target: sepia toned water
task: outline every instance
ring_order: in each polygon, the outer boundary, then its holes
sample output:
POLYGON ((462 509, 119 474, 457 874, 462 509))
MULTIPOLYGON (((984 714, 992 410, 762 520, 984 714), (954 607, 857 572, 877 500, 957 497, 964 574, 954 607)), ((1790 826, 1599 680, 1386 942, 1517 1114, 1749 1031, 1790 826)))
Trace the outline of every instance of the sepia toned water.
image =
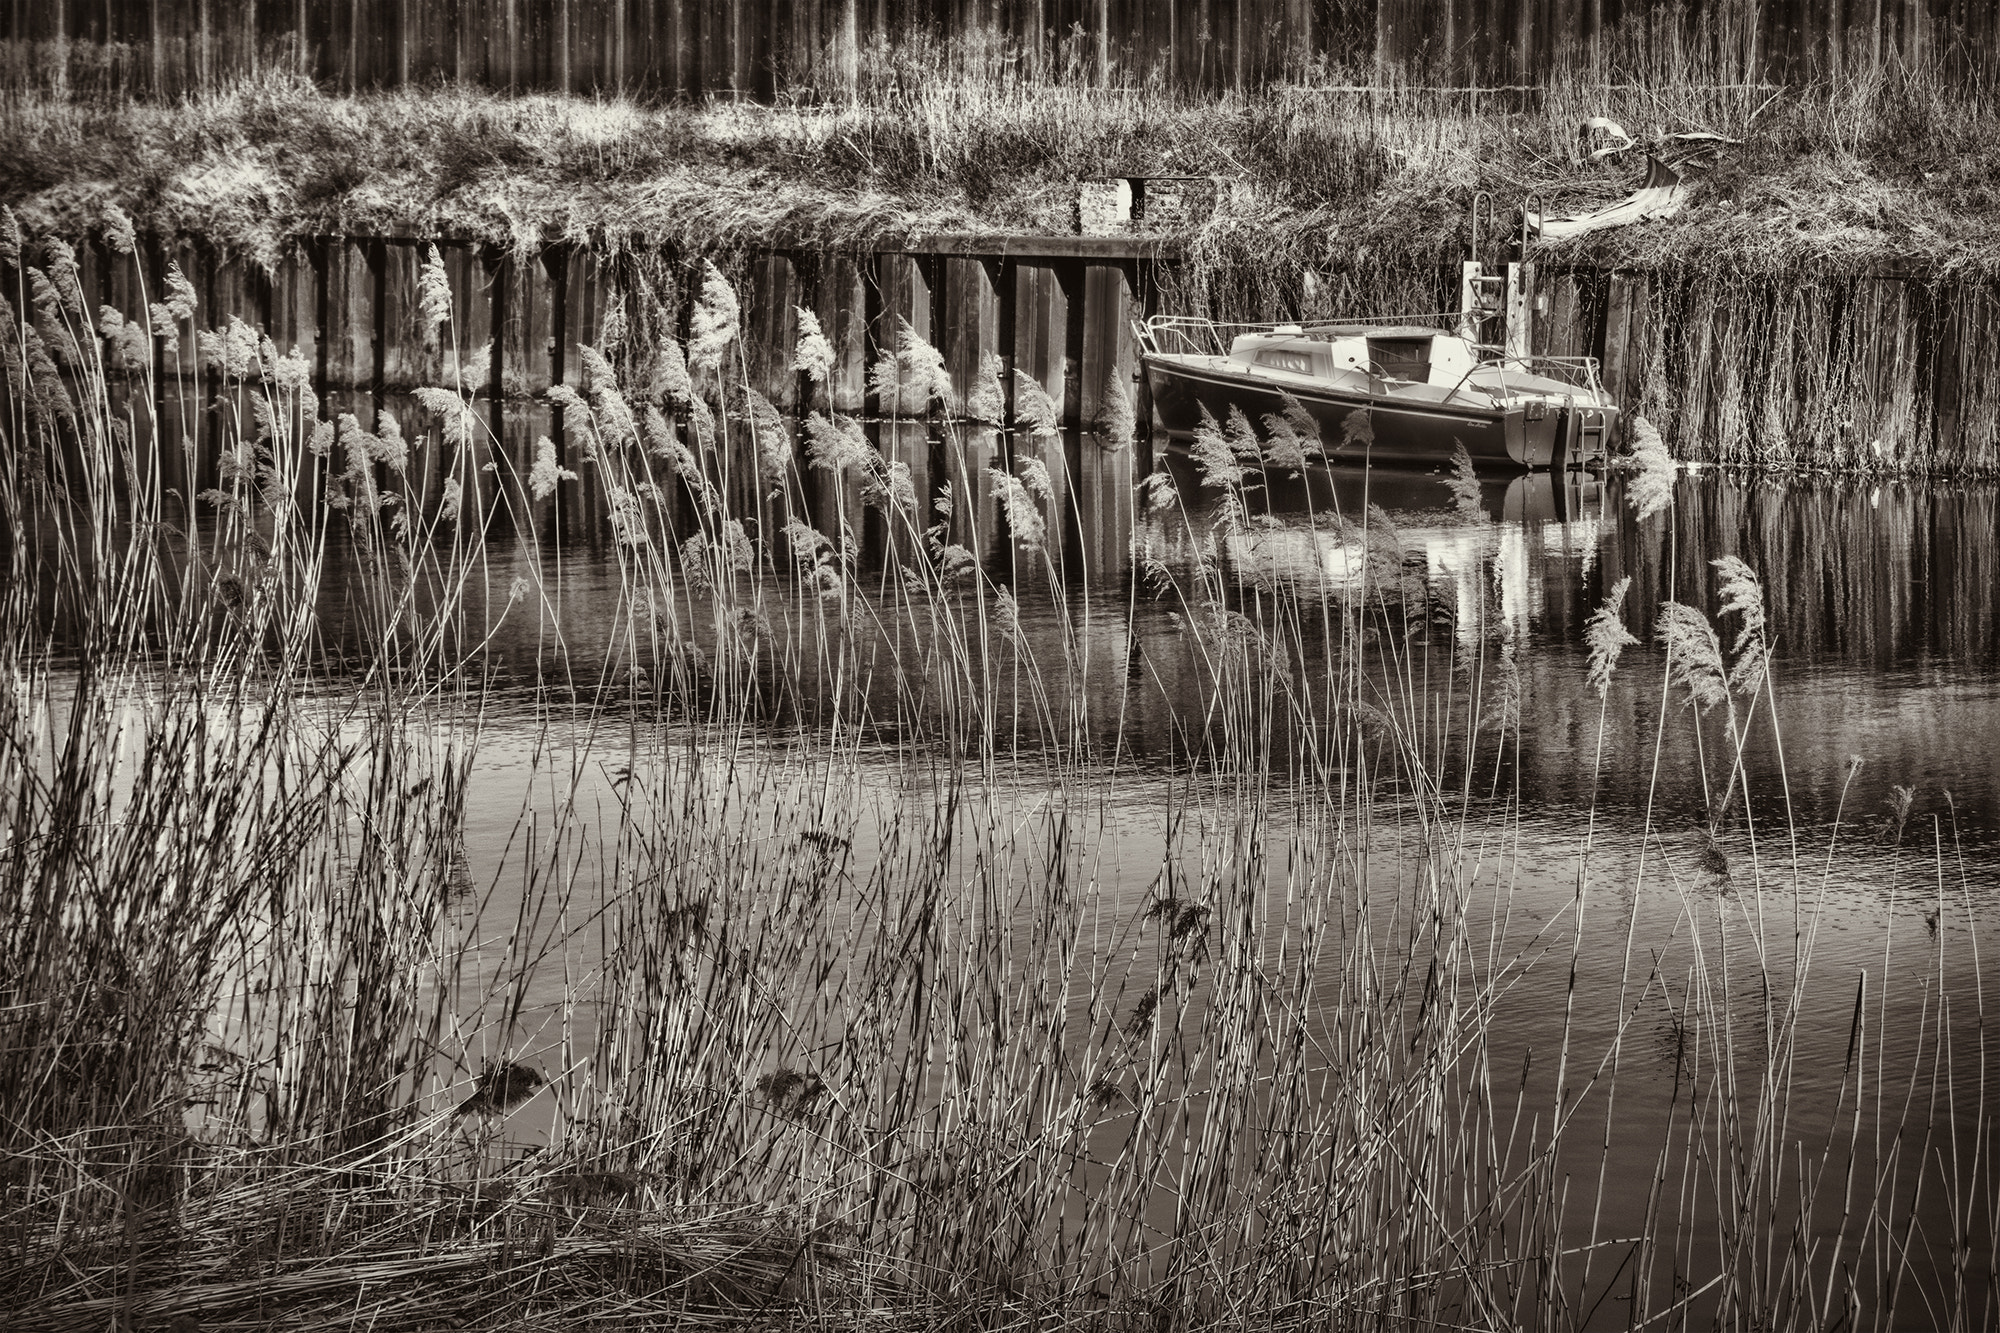
MULTIPOLYGON (((1180 576, 1209 548, 1209 557, 1236 586, 1280 585, 1309 604, 1350 605, 1364 575, 1377 579, 1388 547, 1410 625, 1405 675, 1439 698, 1463 689, 1473 647, 1508 642, 1519 670, 1522 745, 1504 755, 1500 789, 1516 797, 1523 823, 1559 837, 1594 801, 1601 818, 1643 817, 1669 832, 1683 831, 1707 810, 1697 762, 1696 720, 1709 747, 1721 743, 1721 724, 1663 688, 1664 653, 1653 639, 1660 604, 1672 599, 1712 614, 1719 606, 1713 560, 1737 555, 1762 579, 1773 652, 1774 719, 1756 718, 1743 759, 1755 794, 1777 790, 1799 835, 1825 836, 1841 817, 1849 847, 1886 848, 1899 787, 1911 790, 1898 843, 1940 839, 1962 853, 1967 886, 1990 893, 2000 878, 2000 493, 1992 485, 1683 473, 1671 509, 1642 523, 1625 500, 1621 479, 1539 473, 1484 479, 1476 517, 1457 511, 1443 474, 1332 469, 1274 484, 1251 500, 1252 521, 1220 537, 1213 528, 1221 498, 1180 462, 1170 463, 1180 501, 1152 513, 1130 495, 1130 460, 1096 475, 1080 468, 1079 518, 1051 559, 1066 577, 1059 600, 1039 583, 1044 558, 1020 555, 992 511, 973 521, 984 566, 1003 581, 1023 574, 1017 606, 1023 638, 1037 661, 1060 663, 1064 623, 1083 641, 1091 740, 1102 762, 1126 772, 1183 767, 1203 750, 1189 706, 1203 686, 1180 624, 1189 602, 1136 572, 1134 550, 1180 576), (1625 653, 1602 710, 1588 685, 1584 625, 1616 582, 1631 578, 1622 620, 1641 643, 1625 653), (1388 522, 1372 574, 1356 533, 1371 506, 1388 522)), ((615 548, 570 545, 529 567, 496 559, 494 584, 525 571, 548 595, 543 616, 512 615, 487 641, 499 668, 487 714, 487 744, 505 746, 509 719, 542 721, 550 678, 533 666, 560 640, 581 698, 647 653, 619 643, 624 582, 615 548)), ((772 694, 773 730, 813 724, 817 700, 772 694)), ((858 583, 893 578, 871 532, 858 583)), ((1308 650, 1325 639, 1309 616, 1297 630, 1308 650)), ((1004 677, 995 709, 1017 706, 1004 677)), ((1726 761, 1711 749, 1708 769, 1720 778, 1726 761)), ((1275 738, 1272 763, 1287 761, 1284 737, 1275 738)), ((1719 618, 1725 650, 1737 622, 1719 618)), ((789 670, 810 680, 810 656, 789 670)))
MULTIPOLYGON (((1553 1104, 1559 1050, 1591 1053, 1569 1084, 1597 1091, 1572 1169, 1579 1197, 1598 1198, 1594 1235, 1639 1235, 1651 1190, 1688 1187, 1665 1174, 1669 1104, 1687 1094, 1688 1036, 1675 1011, 1718 958, 1796 986, 1801 1018, 1792 1050, 1751 1052, 1752 1067, 1787 1056, 1780 1094, 1798 1111, 1790 1129, 1816 1143, 1856 1112, 1845 1078, 1858 1056, 1879 1076, 1864 1121, 1879 1137, 1857 1168, 1903 1162, 1884 1190, 1972 1249, 1912 1251, 1911 1288, 1981 1273, 1993 1221, 1955 1216, 1915 1161, 1970 1171, 1995 1149, 1934 1095, 1941 1079, 1977 1090, 1992 1073, 1980 960, 2000 956, 2000 495, 1989 485, 1683 473, 1668 512, 1640 522, 1619 479, 1541 474, 1484 479, 1476 506, 1455 498, 1443 475, 1332 468, 1246 492, 1247 518, 1218 526, 1224 497, 1172 460, 1178 502, 1153 509, 1133 495, 1129 455, 1071 455, 1079 519, 1048 553, 1024 555, 971 487, 955 530, 996 578, 1018 580, 1021 639, 1038 661, 1061 662, 1064 624, 1081 644, 1092 760, 1109 796, 1097 808, 1089 868, 1107 920, 1138 919, 1148 906, 1191 775, 1214 759, 1209 681, 1182 625, 1189 606, 1171 590, 1205 560, 1252 606, 1260 590, 1359 615, 1364 635, 1396 635, 1397 680, 1382 684, 1434 730, 1466 818, 1475 937, 1487 939, 1486 969, 1511 977, 1494 1012, 1488 1055, 1529 1107, 1553 1104), (1654 625, 1666 600, 1719 611, 1715 559, 1737 555, 1763 580, 1774 654, 1770 702, 1751 714, 1747 799, 1719 824, 1720 874, 1702 829, 1728 768, 1721 715, 1697 712, 1668 680, 1654 625), (1503 643, 1519 668, 1519 744, 1500 745, 1452 709, 1503 643), (1623 619, 1635 636, 1602 702, 1589 684, 1585 624, 1612 586, 1630 577, 1623 619), (1591 834, 1591 916, 1570 975, 1580 850, 1591 834), (1368 609, 1363 579, 1398 583, 1394 624, 1368 609), (1465 745, 1486 746, 1466 772, 1465 745)), ((526 570, 549 596, 549 614, 494 633, 495 677, 466 815, 473 882, 499 881, 524 799, 556 768, 589 799, 614 800, 626 730, 662 724, 632 697, 617 551, 574 545, 526 570), (548 679, 525 679, 557 631, 577 669, 552 712, 548 679)), ((1032 757, 982 787, 981 809, 1030 812, 1046 799, 1032 757)), ((825 700, 774 689, 764 726, 773 742, 826 723, 825 700)), ((894 793, 913 737, 882 721, 878 767, 858 780, 894 793)), ((997 671, 991 707, 1002 716, 1032 711, 1017 672, 997 671)), ((1276 772, 1302 761, 1301 739, 1274 727, 1258 760, 1276 772)), ((886 590, 894 554, 871 529, 858 569, 886 590)), ((1623 1327, 1617 1283, 1606 1273, 1587 1327, 1623 1327)), ((523 1023, 553 1022, 564 996, 555 984, 530 997, 523 1023)), ((1302 909, 1274 879, 1270 912, 1280 926, 1302 909)), ((1339 622, 1297 628, 1308 659, 1339 622)), ((1897 1323, 1924 1328, 1932 1316, 1918 1301, 1899 1306, 1897 1323)), ((1893 1274, 1858 1276, 1873 1302, 1893 1274)), ((877 620, 884 642, 911 627, 877 620)), ((810 652, 789 673, 812 680, 810 652)), ((1014 731, 1031 756, 1033 726, 1014 731)), ((873 855, 865 826, 854 854, 873 855)), ((1726 649, 1736 622, 1718 619, 1726 649)))
MULTIPOLYGON (((1182 460, 1166 459, 1176 499, 1153 504, 1135 490, 1132 454, 1069 441, 1073 517, 1044 551, 1024 551, 1000 519, 985 469, 1001 442, 983 456, 927 458, 960 500, 943 527, 1018 596, 1019 646, 990 647, 986 709, 1009 761, 978 779, 965 816, 1028 828, 1052 800, 1027 661, 1074 670, 1086 702, 1062 799, 1091 809, 1079 868, 1093 888, 1099 943, 1123 939, 1151 906, 1163 866, 1189 856, 1186 827, 1230 818, 1226 800, 1203 812, 1203 783, 1246 761, 1266 775, 1274 826, 1310 824, 1282 776, 1316 760, 1297 716, 1324 712, 1314 657, 1359 634, 1380 667, 1362 692, 1425 735, 1456 824, 1475 974, 1497 979, 1484 1057, 1531 1124, 1566 1096, 1586 1107, 1560 1158, 1581 1203, 1571 1231, 1609 1239, 1642 1235, 1658 1196, 1692 1192, 1670 1112, 1691 1096, 1688 1013, 1700 977, 1742 1000, 1745 1014, 1799 1012, 1783 1050, 1745 1038, 1743 1076, 1778 1069, 1787 1128, 1811 1145, 1859 1138, 1836 1162, 1921 1219, 1904 1278, 1911 1292, 1989 1280, 1993 1202, 1961 1216, 1949 1186, 1991 1178, 1993 1058, 1983 983, 2000 946, 2000 496, 1991 485, 1683 473, 1665 513, 1638 520, 1617 475, 1484 477, 1476 497, 1455 495, 1443 474, 1332 468, 1248 488, 1240 516, 1182 460), (1696 710, 1669 680, 1654 626, 1668 600, 1715 614, 1725 650, 1738 622, 1721 612, 1714 560, 1738 556, 1762 579, 1773 651, 1771 691, 1750 716, 1746 795, 1706 834, 1729 765, 1721 714, 1696 710), (1254 754, 1223 754, 1244 719, 1218 720, 1214 677, 1188 632, 1187 587, 1205 568, 1246 616, 1293 609, 1287 686, 1306 700, 1263 717, 1254 754), (1601 700, 1590 684, 1585 625, 1613 585, 1630 578, 1622 619, 1635 636, 1601 700), (1518 729, 1508 738, 1465 712, 1469 691, 1497 691, 1502 647, 1518 673, 1518 729), (1867 1068, 1868 1104, 1856 1107, 1852 1072, 1867 1068)), ((488 588, 528 580, 534 599, 488 601, 477 752, 464 805, 464 934, 499 974, 543 905, 523 899, 526 830, 553 803, 613 812, 640 768, 705 735, 654 691, 665 670, 656 647, 632 641, 631 581, 616 545, 550 539, 534 557, 491 549, 488 588)), ((859 726, 851 784, 868 794, 852 850, 858 870, 885 852, 878 838, 900 800, 934 798, 912 754, 945 745, 886 683, 861 687, 873 708, 832 712, 795 580, 765 576, 774 637, 792 647, 762 663, 765 708, 733 724, 742 755, 782 771, 798 737, 859 726)), ((576 978, 592 974, 596 936, 585 926, 510 1008, 510 1029, 476 1039, 549 1067, 589 1038, 576 978)), ((891 593, 900 553, 873 518, 860 522, 852 619, 875 652, 924 640, 891 593)), ((1389 887, 1412 861, 1406 792, 1381 787, 1365 860, 1389 887)), ((365 639, 334 551, 320 606, 329 650, 365 639)), ((1265 938, 1276 940, 1310 913, 1274 855, 1267 870, 1265 938)), ((1594 1276, 1586 1328, 1624 1327, 1630 1274, 1594 1276)), ((541 1097, 508 1120, 510 1151, 547 1140, 555 1108, 541 1097)), ((590 909, 616 868, 581 857, 564 910, 590 909)), ((1853 1277, 1868 1309, 1896 1277, 1878 1265, 1853 1277)), ((690 643, 704 624, 698 596, 673 613, 690 643)), ((1895 1323, 1928 1328, 1936 1312, 1907 1298, 1895 1323)), ((811 799, 809 780, 781 774, 765 790, 811 799)), ((1710 1261, 1689 1252, 1675 1270, 1698 1276, 1710 1261)), ((1032 831, 1008 855, 1036 856, 1032 831)))

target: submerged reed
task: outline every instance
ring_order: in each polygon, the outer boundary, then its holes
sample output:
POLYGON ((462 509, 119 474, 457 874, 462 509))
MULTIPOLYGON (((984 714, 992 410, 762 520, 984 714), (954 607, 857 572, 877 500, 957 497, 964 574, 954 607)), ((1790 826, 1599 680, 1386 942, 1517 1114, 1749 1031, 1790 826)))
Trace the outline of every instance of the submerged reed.
MULTIPOLYGON (((283 1319, 401 1328, 766 1320, 921 1327, 1004 1318, 1055 1326, 1738 1325, 1887 1324, 1912 1307, 1970 1324, 1990 1311, 1993 1157, 1946 1158, 1898 1081, 1926 1071, 1952 1099, 1953 1144, 1991 1144, 1984 1057, 1946 1017, 1906 1069, 1879 1055, 1890 1010, 1858 1000, 1830 1120, 1789 1093, 1813 1040, 1803 999, 1819 911, 1809 880, 1786 890, 1756 859, 1707 897, 1678 864, 1618 884, 1625 969, 1614 993, 1580 981, 1586 904, 1617 875, 1603 843, 1657 830, 1600 831, 1567 920, 1526 941, 1504 929, 1515 810, 1499 775, 1520 751, 1524 645, 1471 612, 1459 661, 1434 662, 1399 535, 1380 508, 1311 515, 1311 530, 1356 551, 1354 584, 1258 574, 1271 475, 1304 467, 1318 446, 1290 421, 1205 423, 1195 461, 1225 516, 1178 566, 1144 547, 1145 591, 1175 607, 1186 665, 1131 657, 1131 606, 1064 594, 1044 517, 1070 482, 1025 448, 977 468, 939 354, 909 330, 871 377, 884 405, 928 423, 792 422, 747 391, 728 283, 708 273, 686 347, 661 340, 627 380, 604 355, 560 405, 608 513, 617 612, 605 660, 584 661, 563 638, 564 555, 539 541, 534 507, 585 485, 546 440, 520 476, 451 386, 424 396, 426 424, 326 420, 278 350, 223 331, 218 374, 233 411, 176 428, 158 417, 152 357, 120 365, 117 325, 68 302, 55 249, 9 296, 1 593, 0 1125, 13 1270, 0 1284, 19 1329, 283 1319), (495 747, 501 640, 532 643, 533 729, 511 825, 468 822, 495 747), (1652 1177, 1640 1187, 1611 1168, 1613 1112, 1639 1098, 1630 1048, 1664 1010, 1674 1046, 1652 1177), (1560 1051, 1521 1054, 1498 1017, 1562 930, 1573 943, 1560 1051), (1131 769, 1117 722, 1159 671, 1186 747, 1164 777, 1131 769), (211 443, 230 465, 195 503, 164 484, 161 453, 211 443), (959 463, 926 495, 894 445, 908 428, 959 463), (1124 822, 1156 813, 1148 865, 1118 859, 1124 822), (1648 970, 1632 942, 1656 926, 1687 947, 1648 970), (1947 1276, 1918 1262, 1919 1236, 1967 1257, 1947 1276), (832 514, 809 509, 807 473, 838 479, 832 514), (1009 570, 988 562, 998 521, 1017 550, 1009 570)), ((1667 671, 1729 716, 1728 792, 1772 682, 1754 571, 1720 567, 1734 665, 1699 611, 1669 613, 1667 671)), ((1621 582, 1593 622, 1589 683, 1605 703, 1624 646, 1621 582)), ((198 313, 170 283, 153 346, 174 374, 198 313)), ((1163 473, 1143 482, 1145 512, 1164 521, 1183 499, 1163 473)), ((1028 439, 1054 422, 1048 403, 1020 393, 1028 439)), ((825 364, 824 334, 806 325, 798 367, 825 364)), ((1721 799, 1705 847, 1733 841, 1721 799)))

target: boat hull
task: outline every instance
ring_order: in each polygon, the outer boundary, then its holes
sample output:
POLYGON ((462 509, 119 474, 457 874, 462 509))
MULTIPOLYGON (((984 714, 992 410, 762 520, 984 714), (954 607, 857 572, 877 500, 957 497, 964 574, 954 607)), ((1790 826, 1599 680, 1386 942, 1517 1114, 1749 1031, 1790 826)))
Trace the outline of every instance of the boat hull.
POLYGON ((1158 427, 1174 438, 1191 436, 1201 420, 1203 407, 1218 422, 1225 422, 1232 406, 1239 407, 1255 422, 1283 410, 1282 393, 1289 392, 1319 424, 1325 449, 1347 459, 1414 464, 1447 463, 1461 445, 1476 465, 1545 468, 1565 465, 1564 440, 1571 434, 1563 409, 1552 405, 1531 421, 1528 407, 1484 408, 1459 402, 1439 403, 1349 392, 1302 383, 1280 383, 1255 374, 1233 372, 1213 364, 1213 360, 1147 354, 1144 365, 1158 427), (1353 412, 1366 410, 1373 441, 1341 447, 1353 412))

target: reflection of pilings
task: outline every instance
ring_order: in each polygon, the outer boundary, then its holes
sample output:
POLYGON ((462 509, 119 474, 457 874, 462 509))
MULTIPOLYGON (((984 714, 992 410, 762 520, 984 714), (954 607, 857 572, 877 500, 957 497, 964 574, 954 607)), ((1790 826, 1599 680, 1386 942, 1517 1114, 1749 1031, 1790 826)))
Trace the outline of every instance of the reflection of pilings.
POLYGON ((1072 456, 1076 461, 1077 492, 1076 499, 1083 578, 1106 579, 1126 569, 1130 560, 1135 511, 1134 455, 1131 446, 1108 447, 1101 436, 1085 433, 1076 439, 1072 456))
POLYGON ((1771 634, 1782 656, 1811 659, 1834 656, 1882 670, 1927 653, 1969 664, 1993 663, 2000 644, 2000 498, 1993 489, 1904 481, 1768 479, 1747 487, 1716 476, 1682 478, 1672 509, 1638 525, 1615 489, 1605 508, 1620 534, 1604 545, 1607 557, 1625 552, 1632 563, 1624 571, 1604 570, 1606 581, 1619 571, 1634 574, 1627 621, 1641 634, 1649 634, 1661 602, 1671 598, 1711 612, 1716 608, 1714 559, 1727 555, 1740 556, 1764 582, 1771 634))
POLYGON ((965 423, 945 429, 941 448, 944 470, 940 485, 949 495, 950 511, 945 540, 965 548, 983 565, 998 554, 1001 533, 995 510, 995 493, 990 469, 1000 457, 998 430, 965 423))
POLYGON ((1048 475, 1052 497, 1038 502, 1044 530, 1041 550, 1034 552, 1018 548, 1015 553, 1016 574, 1022 577, 1046 571, 1060 581, 1068 565, 1067 549, 1071 542, 1073 482, 1068 450, 1062 435, 1035 436, 1024 433, 1016 433, 1011 440, 1010 462, 1018 476, 1022 464, 1030 460, 1041 462, 1048 475))
POLYGON ((869 511, 863 558, 870 566, 893 570, 899 565, 912 564, 923 558, 920 533, 934 522, 930 427, 928 423, 888 421, 874 428, 876 448, 887 466, 892 469, 899 464, 907 469, 915 506, 905 509, 888 500, 869 511))

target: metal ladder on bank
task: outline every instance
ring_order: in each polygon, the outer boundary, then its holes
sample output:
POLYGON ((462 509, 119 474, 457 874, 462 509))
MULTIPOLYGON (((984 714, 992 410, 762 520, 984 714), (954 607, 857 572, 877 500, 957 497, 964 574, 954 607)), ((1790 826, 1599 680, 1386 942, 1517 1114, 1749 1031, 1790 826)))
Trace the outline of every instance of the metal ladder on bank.
MULTIPOLYGON (((1506 359, 1528 364, 1533 360, 1533 330, 1536 300, 1534 267, 1528 260, 1528 219, 1537 200, 1532 194, 1523 201, 1521 226, 1513 259, 1489 264, 1482 248, 1481 207, 1488 227, 1494 226, 1495 214, 1491 192, 1476 192, 1470 212, 1467 250, 1461 268, 1458 334, 1476 343, 1500 346, 1506 359), (1499 338, 1490 337, 1487 325, 1498 323, 1499 338)), ((1570 467, 1608 457, 1611 433, 1604 412, 1593 407, 1581 407, 1570 401, 1561 448, 1570 467)))
POLYGON ((1458 334, 1478 343, 1499 344, 1507 357, 1526 359, 1532 355, 1534 291, 1532 265, 1527 262, 1527 208, 1524 203, 1522 226, 1515 259, 1489 266, 1482 249, 1481 204, 1489 228, 1496 220, 1491 192, 1479 191, 1472 200, 1467 251, 1461 266, 1458 334), (1485 325, 1496 322, 1500 324, 1500 338, 1488 337, 1485 325))

